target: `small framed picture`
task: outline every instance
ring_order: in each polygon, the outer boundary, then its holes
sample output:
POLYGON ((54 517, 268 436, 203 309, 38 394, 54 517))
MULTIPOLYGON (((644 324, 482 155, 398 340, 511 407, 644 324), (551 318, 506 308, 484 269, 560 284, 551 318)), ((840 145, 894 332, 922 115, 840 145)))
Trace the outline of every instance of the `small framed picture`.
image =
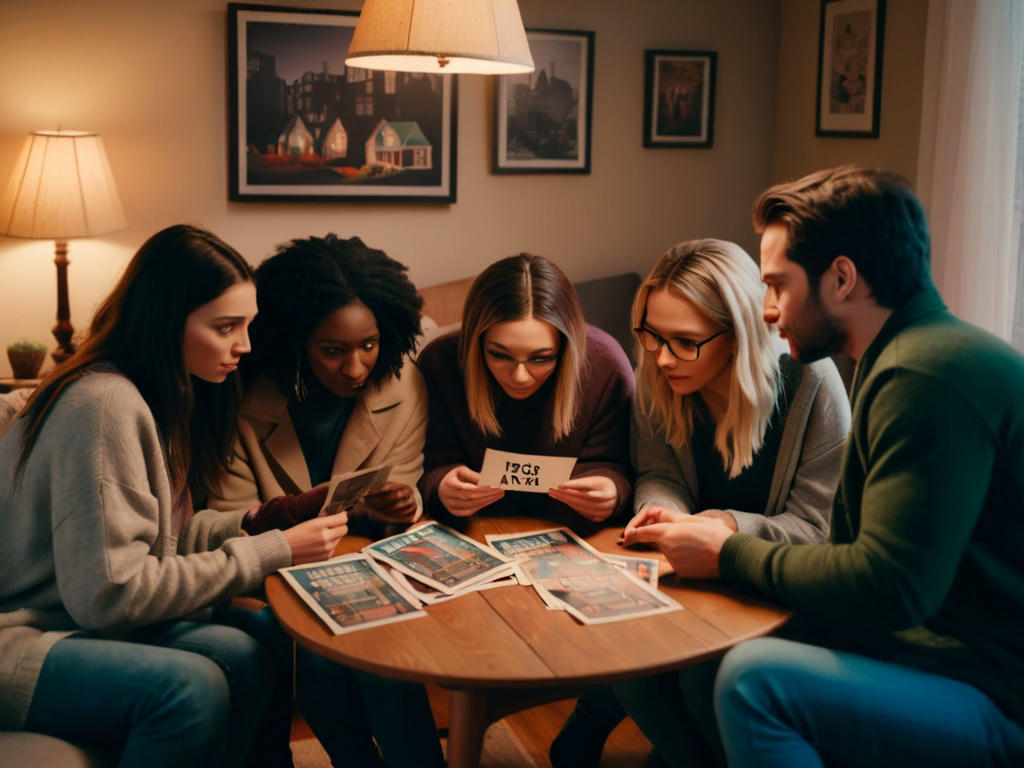
POLYGON ((830 136, 878 138, 879 134, 885 6, 885 0, 822 0, 820 26, 816 110, 816 136, 830 136))
POLYGON ((495 96, 495 135, 492 173, 590 173, 590 159, 594 42, 594 32, 527 29, 527 37, 536 68, 534 72, 522 75, 504 75, 496 77, 495 96))
POLYGON ((717 53, 713 51, 665 50, 646 50, 645 55, 644 138, 642 146, 651 148, 670 147, 709 148, 713 142, 714 93, 717 53))
POLYGON ((228 7, 230 149, 229 154, 230 199, 238 201, 365 201, 454 202, 456 185, 456 83, 454 75, 388 72, 349 67, 344 63, 358 18, 356 13, 230 3, 228 7))

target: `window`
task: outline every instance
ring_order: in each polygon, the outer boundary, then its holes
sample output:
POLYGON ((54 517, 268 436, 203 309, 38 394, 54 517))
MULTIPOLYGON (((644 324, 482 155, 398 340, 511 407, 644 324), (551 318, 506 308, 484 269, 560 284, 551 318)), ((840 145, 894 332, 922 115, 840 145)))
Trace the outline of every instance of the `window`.
POLYGON ((1014 209, 1017 237, 1017 274, 1014 319, 1012 334, 1012 342, 1017 349, 1024 352, 1024 55, 1021 57, 1021 95, 1018 115, 1017 160, 1014 209))

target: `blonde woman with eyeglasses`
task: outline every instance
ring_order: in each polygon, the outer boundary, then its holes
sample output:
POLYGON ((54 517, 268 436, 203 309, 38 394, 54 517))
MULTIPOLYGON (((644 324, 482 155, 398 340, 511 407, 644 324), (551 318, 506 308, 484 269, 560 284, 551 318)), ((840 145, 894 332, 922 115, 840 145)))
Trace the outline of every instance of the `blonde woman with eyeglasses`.
POLYGON ((585 324, 573 285, 555 264, 540 256, 520 254, 493 263, 476 278, 467 295, 460 332, 437 339, 424 349, 418 361, 427 384, 430 405, 424 459, 425 470, 419 485, 427 512, 436 518, 465 517, 485 509, 494 514, 534 514, 566 524, 599 522, 625 510, 632 491, 628 454, 629 412, 634 378, 624 351, 608 334, 585 324), (486 448, 522 453, 576 457, 572 478, 544 495, 510 492, 478 485, 479 473, 486 448))
MULTIPOLYGON (((624 531, 624 544, 652 543, 675 569, 700 554, 685 547, 683 532, 691 525, 720 525, 764 539, 795 543, 819 543, 828 539, 831 505, 850 422, 849 401, 836 367, 828 358, 805 366, 783 353, 763 315, 763 291, 756 263, 742 248, 730 242, 706 239, 679 243, 664 254, 638 289, 631 314, 638 345, 637 389, 631 434, 632 459, 637 474, 633 517, 624 531)), ((615 685, 617 697, 668 764, 694 766, 722 762, 711 704, 711 686, 717 661, 667 675, 615 685)), ((596 753, 615 720, 595 693, 582 700, 566 727, 564 741, 586 743, 596 753)))
POLYGON ((756 262, 736 244, 716 240, 696 240, 677 244, 661 258, 637 292, 631 316, 639 348, 638 383, 631 443, 633 460, 638 474, 633 517, 625 532, 627 542, 655 543, 673 564, 688 553, 676 551, 671 526, 692 523, 691 517, 716 518, 733 530, 780 542, 818 542, 827 540, 831 503, 850 420, 849 402, 838 372, 830 359, 804 367, 783 353, 762 315, 763 291, 756 262))

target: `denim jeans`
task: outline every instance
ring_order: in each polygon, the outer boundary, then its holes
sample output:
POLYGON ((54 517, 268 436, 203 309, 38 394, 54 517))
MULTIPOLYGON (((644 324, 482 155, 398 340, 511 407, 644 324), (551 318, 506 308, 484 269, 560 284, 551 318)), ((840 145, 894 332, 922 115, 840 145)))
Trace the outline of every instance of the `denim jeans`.
POLYGON ((1001 712, 985 694, 968 684, 934 674, 857 655, 775 638, 762 638, 738 645, 725 656, 715 682, 715 708, 729 763, 734 768, 761 767, 800 768, 830 764, 846 766, 926 765, 932 768, 1024 766, 1024 728, 1001 712))
POLYGON ((253 637, 233 627, 207 622, 179 621, 152 626, 131 635, 130 641, 74 636, 59 640, 46 656, 27 716, 26 729, 94 746, 121 753, 119 765, 158 768, 242 765, 274 684, 274 662, 267 650, 253 637))

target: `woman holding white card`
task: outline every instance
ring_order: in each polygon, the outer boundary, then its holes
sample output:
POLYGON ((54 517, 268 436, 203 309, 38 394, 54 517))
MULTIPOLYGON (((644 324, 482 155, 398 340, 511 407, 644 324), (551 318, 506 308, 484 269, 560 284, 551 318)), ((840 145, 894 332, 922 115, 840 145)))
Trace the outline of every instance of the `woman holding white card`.
POLYGON ((421 299, 406 275, 406 267, 379 250, 367 247, 358 237, 343 239, 331 234, 290 241, 256 270, 257 297, 260 311, 252 327, 253 354, 241 366, 246 389, 234 457, 208 505, 220 509, 250 508, 271 497, 301 493, 329 481, 332 476, 379 465, 394 464, 388 482, 349 512, 356 532, 371 518, 387 523, 408 523, 419 519, 423 506, 415 483, 421 474, 427 410, 424 382, 409 358, 419 333, 421 299))
POLYGON ((431 399, 425 450, 425 472, 419 483, 427 510, 436 517, 471 515, 485 508, 496 513, 527 513, 559 520, 599 522, 625 510, 632 492, 627 450, 629 406, 634 380, 625 353, 608 334, 585 324, 574 288, 557 266, 540 256, 522 254, 496 261, 476 278, 467 296, 460 332, 439 338, 425 348, 418 359, 431 399), (522 454, 575 457, 571 479, 543 493, 507 493, 504 489, 478 486, 480 468, 487 448, 522 454))

